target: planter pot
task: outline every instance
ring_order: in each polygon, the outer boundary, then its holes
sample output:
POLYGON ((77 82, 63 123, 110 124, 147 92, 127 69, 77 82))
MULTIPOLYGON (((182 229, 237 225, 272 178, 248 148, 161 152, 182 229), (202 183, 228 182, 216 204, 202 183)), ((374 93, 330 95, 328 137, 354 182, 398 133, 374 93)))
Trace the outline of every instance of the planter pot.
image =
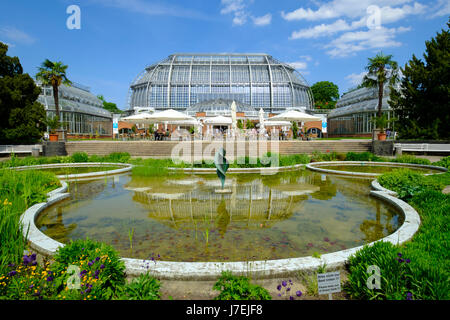
POLYGON ((386 133, 379 133, 377 134, 378 140, 382 141, 386 140, 386 133))
POLYGON ((58 141, 58 134, 49 134, 49 141, 58 141))

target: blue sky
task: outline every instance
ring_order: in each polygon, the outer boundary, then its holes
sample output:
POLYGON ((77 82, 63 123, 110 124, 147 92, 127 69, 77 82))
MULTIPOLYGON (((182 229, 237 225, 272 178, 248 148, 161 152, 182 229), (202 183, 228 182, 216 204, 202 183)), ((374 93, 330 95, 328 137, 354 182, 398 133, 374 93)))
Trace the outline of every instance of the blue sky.
POLYGON ((170 54, 178 52, 223 52, 266 53, 281 61, 293 64, 311 85, 318 81, 332 81, 338 85, 341 93, 356 85, 363 75, 368 58, 380 51, 391 55, 403 67, 413 54, 421 58, 425 50, 425 42, 445 28, 450 14, 450 0, 312 0, 308 1, 280 0, 191 0, 187 1, 151 0, 2 0, 0 6, 0 40, 10 46, 8 54, 19 57, 25 71, 34 77, 39 65, 47 58, 53 61, 62 61, 69 66, 68 75, 70 80, 89 86, 94 94, 103 94, 108 101, 116 102, 121 110, 127 107, 127 96, 129 85, 146 66, 164 59, 170 54), (81 29, 69 30, 65 24, 69 16, 65 11, 69 5, 78 5, 81 10, 81 29))

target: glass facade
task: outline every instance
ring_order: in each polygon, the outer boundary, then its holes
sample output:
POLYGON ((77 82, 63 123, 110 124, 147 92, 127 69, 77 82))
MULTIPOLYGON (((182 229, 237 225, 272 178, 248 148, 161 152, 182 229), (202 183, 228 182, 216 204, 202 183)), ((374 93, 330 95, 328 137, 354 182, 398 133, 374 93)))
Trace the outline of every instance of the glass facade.
MULTIPOLYGON (((378 108, 378 89, 374 88, 361 88, 344 94, 337 103, 335 109, 328 113, 328 135, 365 135, 372 134, 373 130, 375 127, 372 119, 376 117, 378 108)), ((388 102, 390 92, 387 85, 384 89, 382 105, 382 113, 387 115, 388 119, 394 118, 394 114, 389 105, 388 102)))
POLYGON ((134 81, 130 88, 129 97, 129 108, 142 107, 149 107, 159 110, 171 108, 183 111, 187 108, 200 102, 218 99, 235 100, 256 108, 262 108, 267 112, 280 113, 290 108, 313 109, 313 99, 309 86, 304 79, 293 67, 278 61, 266 54, 175 54, 162 61, 146 68, 134 81))
MULTIPOLYGON (((85 87, 77 84, 73 84, 69 87, 62 84, 59 88, 59 105, 61 116, 61 121, 67 123, 67 133, 71 135, 89 135, 112 136, 112 114, 103 108, 102 102, 85 87)), ((56 115, 53 95, 53 89, 49 87, 43 87, 38 83, 41 88, 41 94, 37 100, 44 105, 47 111, 47 117, 53 117, 56 115)), ((142 99, 142 94, 135 99, 142 99)))

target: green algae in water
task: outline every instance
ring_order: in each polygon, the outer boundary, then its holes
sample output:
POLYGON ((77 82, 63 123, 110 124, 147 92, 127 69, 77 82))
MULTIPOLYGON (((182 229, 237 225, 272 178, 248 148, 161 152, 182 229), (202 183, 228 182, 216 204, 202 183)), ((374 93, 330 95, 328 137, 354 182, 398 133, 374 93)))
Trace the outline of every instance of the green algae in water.
POLYGON ((221 195, 214 192, 221 187, 216 175, 169 175, 165 177, 134 177, 130 174, 109 177, 105 183, 104 179, 78 183, 76 188, 71 184, 71 198, 48 208, 37 219, 38 228, 56 240, 65 243, 72 240, 86 237, 111 244, 125 257, 148 259, 153 254, 159 254, 163 261, 245 261, 278 259, 308 256, 316 252, 322 254, 362 245, 388 235, 396 230, 402 223, 402 218, 389 206, 370 196, 370 180, 328 176, 307 171, 281 172, 272 176, 262 176, 258 174, 228 174, 225 187, 232 190, 232 194, 221 195), (134 231, 131 251, 129 233, 132 227, 134 231))

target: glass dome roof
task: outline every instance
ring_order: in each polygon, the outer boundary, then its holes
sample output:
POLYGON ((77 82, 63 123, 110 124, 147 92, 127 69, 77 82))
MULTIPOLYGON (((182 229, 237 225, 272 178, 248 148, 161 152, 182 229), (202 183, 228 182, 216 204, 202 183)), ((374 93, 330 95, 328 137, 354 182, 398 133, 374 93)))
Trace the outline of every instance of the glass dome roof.
POLYGON ((288 108, 296 108, 313 109, 313 99, 309 86, 304 78, 292 66, 281 62, 266 54, 224 54, 174 54, 160 62, 149 66, 139 74, 130 86, 129 99, 129 107, 151 107, 158 110, 171 108, 183 111, 197 103, 219 99, 234 100, 250 106, 257 109, 262 108, 267 112, 279 113, 288 108))

